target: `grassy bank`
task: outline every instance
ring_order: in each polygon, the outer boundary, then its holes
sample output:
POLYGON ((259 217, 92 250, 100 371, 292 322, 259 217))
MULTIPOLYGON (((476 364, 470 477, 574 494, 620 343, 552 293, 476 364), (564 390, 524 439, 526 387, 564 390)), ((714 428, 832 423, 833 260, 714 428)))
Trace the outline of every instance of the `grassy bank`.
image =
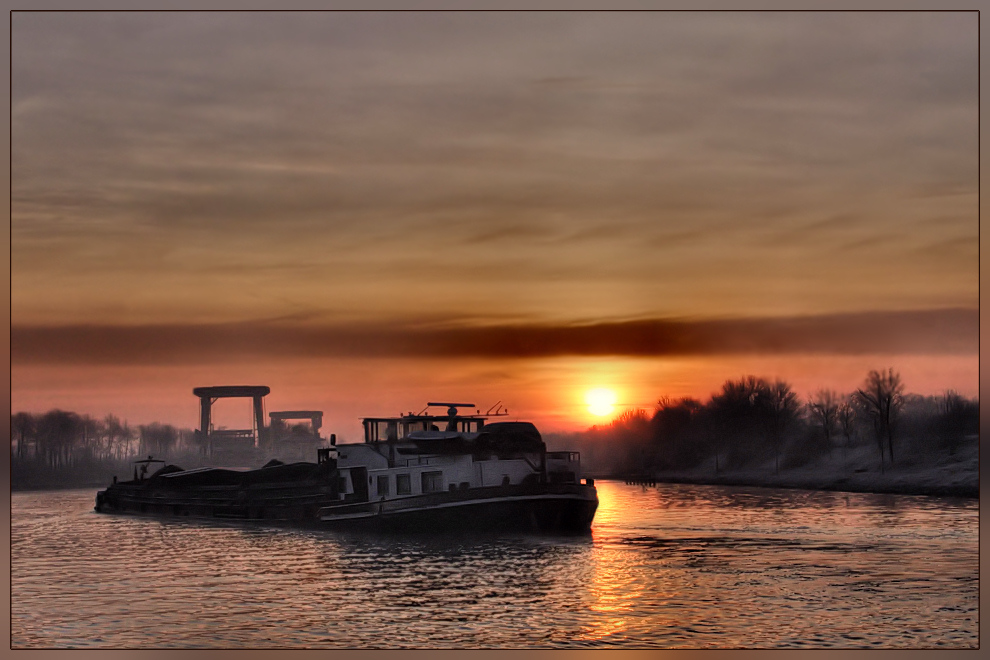
MULTIPOLYGON (((660 482, 804 489, 817 490, 886 493, 937 496, 979 497, 979 476, 978 447, 974 444, 951 455, 946 454, 930 457, 909 456, 891 465, 887 463, 882 471, 878 459, 871 461, 871 448, 862 447, 844 454, 838 451, 811 464, 776 471, 772 462, 738 469, 720 470, 716 473, 713 464, 704 464, 689 470, 657 472, 648 475, 660 482), (871 467, 858 467, 873 463, 871 467)), ((600 474, 599 478, 625 479, 632 475, 614 474, 600 474)))

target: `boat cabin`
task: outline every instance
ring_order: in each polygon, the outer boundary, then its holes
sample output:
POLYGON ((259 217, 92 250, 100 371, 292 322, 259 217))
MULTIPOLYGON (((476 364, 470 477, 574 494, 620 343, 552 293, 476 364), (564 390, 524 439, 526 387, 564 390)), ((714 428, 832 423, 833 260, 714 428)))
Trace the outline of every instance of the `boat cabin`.
POLYGON ((526 422, 487 422, 489 417, 505 416, 505 412, 460 414, 458 408, 475 408, 473 403, 430 403, 423 411, 394 417, 364 418, 364 443, 336 445, 341 499, 357 501, 379 501, 432 493, 465 491, 470 489, 546 483, 580 483, 580 458, 577 452, 548 452, 539 432, 533 424, 526 422), (427 414, 429 407, 446 407, 446 414, 427 414))
POLYGON ((474 404, 466 403, 436 403, 430 402, 424 410, 417 414, 411 413, 397 417, 367 418, 363 420, 365 443, 372 443, 403 440, 415 433, 445 431, 443 432, 477 433, 484 425, 488 415, 465 415, 458 413, 458 408, 468 407, 473 408, 474 404), (427 414, 426 409, 437 406, 447 407, 447 416, 427 414))

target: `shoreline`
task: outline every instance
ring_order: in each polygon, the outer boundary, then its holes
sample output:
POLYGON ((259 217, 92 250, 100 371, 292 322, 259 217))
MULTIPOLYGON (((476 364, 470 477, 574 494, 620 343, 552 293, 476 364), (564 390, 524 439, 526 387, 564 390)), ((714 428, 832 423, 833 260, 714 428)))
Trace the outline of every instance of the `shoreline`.
MULTIPOLYGON (((648 477, 657 484, 680 484, 790 489, 818 491, 907 495, 979 499, 979 486, 967 484, 929 484, 907 483, 865 484, 847 480, 840 480, 835 482, 813 483, 783 476, 754 478, 741 475, 681 475, 664 474, 648 477)), ((99 490, 108 487, 107 483, 92 483, 70 484, 62 483, 57 485, 39 484, 11 486, 11 492, 27 492, 92 489, 99 490)), ((588 474, 596 480, 639 481, 644 475, 588 474)))
MULTIPOLYGON (((722 469, 716 472, 714 463, 706 461, 689 468, 675 469, 646 469, 634 472, 614 466, 587 469, 583 475, 591 478, 659 483, 793 489, 834 492, 892 494, 943 497, 979 498, 980 475, 978 445, 974 444, 952 454, 921 454, 916 452, 902 457, 896 464, 881 466, 867 447, 799 465, 783 465, 778 472, 772 459, 722 469)), ((66 471, 60 474, 41 471, 11 471, 11 492, 82 489, 100 490, 109 486, 119 466, 109 466, 104 470, 66 471)))
MULTIPOLYGON (((639 473, 601 470, 600 477, 636 480, 645 477, 658 483, 778 488, 836 492, 891 494, 978 499, 980 490, 979 447, 975 442, 952 453, 924 451, 912 446, 893 464, 887 463, 881 467, 870 447, 864 446, 803 464, 782 466, 778 473, 772 460, 727 468, 716 472, 710 460, 687 469, 645 470, 639 473)), ((594 476, 594 470, 588 470, 589 476, 594 476)))
POLYGON ((11 486, 10 493, 21 492, 54 491, 92 489, 104 489, 108 487, 108 483, 92 484, 83 483, 81 484, 64 484, 53 485, 40 484, 11 486))
MULTIPOLYGON (((784 477, 764 478, 757 479, 740 476, 725 475, 715 476, 669 475, 660 475, 649 478, 657 484, 679 484, 745 487, 857 493, 888 494, 979 499, 979 486, 964 484, 916 484, 894 483, 872 485, 845 481, 814 484, 784 477)), ((642 475, 608 475, 600 476, 588 475, 597 480, 638 481, 642 479, 642 475)))

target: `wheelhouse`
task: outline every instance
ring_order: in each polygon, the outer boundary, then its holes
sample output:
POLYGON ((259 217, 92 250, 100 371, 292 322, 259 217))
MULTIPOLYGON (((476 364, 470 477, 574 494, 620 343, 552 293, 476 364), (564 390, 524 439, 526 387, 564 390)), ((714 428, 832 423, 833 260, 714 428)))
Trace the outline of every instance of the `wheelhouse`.
POLYGON ((433 432, 478 433, 484 425, 488 415, 476 414, 458 414, 458 408, 474 408, 474 403, 431 403, 420 413, 410 413, 394 417, 373 417, 363 419, 364 439, 365 443, 373 443, 405 440, 413 434, 433 432), (425 413, 429 408, 436 406, 448 407, 446 416, 425 413))
POLYGON ((488 421, 490 417, 506 417, 507 411, 472 411, 473 414, 459 414, 458 409, 473 409, 475 404, 430 402, 422 411, 391 417, 364 417, 364 442, 336 446, 339 453, 339 494, 344 501, 385 501, 442 492, 457 492, 480 488, 533 485, 543 483, 580 483, 580 458, 577 452, 548 452, 539 432, 532 423, 517 421, 488 421), (428 414, 430 407, 446 407, 446 414, 428 414))

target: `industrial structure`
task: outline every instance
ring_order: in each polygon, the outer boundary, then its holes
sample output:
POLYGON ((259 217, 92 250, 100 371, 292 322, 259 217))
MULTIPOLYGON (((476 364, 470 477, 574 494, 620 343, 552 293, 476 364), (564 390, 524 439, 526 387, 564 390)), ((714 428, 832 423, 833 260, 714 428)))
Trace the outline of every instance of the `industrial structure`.
POLYGON ((306 459, 314 454, 314 450, 326 444, 319 434, 323 419, 323 411, 289 411, 273 412, 269 414, 270 424, 266 426, 264 399, 270 392, 269 386, 238 385, 228 386, 196 387, 192 393, 200 399, 200 425, 197 435, 204 454, 217 464, 238 465, 251 465, 262 459, 266 460, 277 459, 286 462, 306 459), (245 429, 215 429, 212 422, 212 406, 220 398, 252 398, 252 426, 245 429), (308 429, 302 425, 288 426, 285 421, 298 419, 310 421, 308 429))

